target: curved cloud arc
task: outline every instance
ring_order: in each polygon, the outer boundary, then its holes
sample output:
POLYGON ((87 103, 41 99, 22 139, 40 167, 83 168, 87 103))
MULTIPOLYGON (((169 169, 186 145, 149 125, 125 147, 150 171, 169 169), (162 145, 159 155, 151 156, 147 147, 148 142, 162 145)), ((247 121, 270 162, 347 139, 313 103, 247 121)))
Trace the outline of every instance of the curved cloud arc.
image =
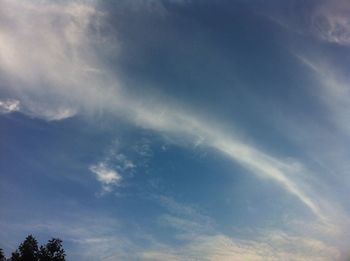
POLYGON ((88 28, 93 23, 101 23, 102 15, 92 4, 81 2, 77 4, 43 4, 37 5, 27 1, 22 3, 3 0, 0 5, 1 14, 0 34, 0 69, 14 85, 13 93, 23 106, 23 112, 27 111, 41 118, 64 119, 66 115, 72 116, 76 113, 84 113, 104 111, 116 116, 125 118, 134 124, 160 132, 190 137, 196 140, 201 140, 203 145, 217 149, 231 158, 256 175, 269 178, 281 185, 284 189, 298 198, 318 217, 324 218, 323 214, 313 199, 291 177, 294 172, 300 171, 295 165, 285 162, 243 142, 234 135, 228 135, 218 127, 213 126, 210 122, 202 121, 196 116, 191 116, 190 112, 173 108, 161 103, 147 103, 144 97, 132 97, 127 94, 127 90, 122 88, 122 83, 98 57, 91 45, 91 39, 96 38, 88 28), (59 108, 59 116, 47 111, 54 112, 59 108))

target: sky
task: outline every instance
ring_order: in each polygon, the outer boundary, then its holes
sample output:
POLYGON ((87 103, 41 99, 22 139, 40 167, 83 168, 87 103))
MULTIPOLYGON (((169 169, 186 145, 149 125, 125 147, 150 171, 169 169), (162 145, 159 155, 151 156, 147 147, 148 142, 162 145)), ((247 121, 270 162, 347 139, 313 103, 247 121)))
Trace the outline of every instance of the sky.
POLYGON ((86 261, 147 260, 346 260, 350 257, 350 117, 350 78, 347 69, 350 65, 350 3, 345 0, 236 0, 204 1, 188 0, 72 0, 50 1, 28 0, 20 1, 0 0, 0 231, 0 246, 8 257, 28 234, 33 234, 41 244, 54 236, 62 239, 68 260, 86 261))

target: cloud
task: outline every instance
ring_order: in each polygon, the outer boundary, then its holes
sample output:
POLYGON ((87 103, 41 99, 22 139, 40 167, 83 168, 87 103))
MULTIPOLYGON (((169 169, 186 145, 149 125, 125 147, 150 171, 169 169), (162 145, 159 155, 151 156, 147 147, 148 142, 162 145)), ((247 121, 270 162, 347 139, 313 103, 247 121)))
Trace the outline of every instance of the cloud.
POLYGON ((20 110, 20 102, 17 100, 9 99, 5 99, 7 100, 0 100, 0 113, 4 114, 9 113, 15 112, 20 110))
POLYGON ((29 217, 25 223, 12 220, 9 226, 8 222, 4 223, 0 222, 1 231, 7 231, 7 235, 12 235, 11 239, 2 240, 8 243, 5 249, 8 255, 18 247, 18 242, 23 239, 23 234, 41 235, 41 239, 45 238, 49 239, 53 236, 61 238, 66 252, 69 257, 74 260, 102 260, 106 261, 121 260, 129 260, 138 254, 140 247, 127 237, 133 232, 129 230, 127 235, 123 234, 120 221, 116 218, 91 209, 90 210, 73 207, 75 209, 65 206, 70 210, 56 212, 53 218, 50 212, 48 216, 42 216, 35 218, 29 217), (13 238, 14 234, 17 238, 13 238))
POLYGON ((297 1, 292 1, 287 5, 282 5, 275 9, 278 5, 271 7, 271 5, 267 4, 268 8, 261 14, 287 31, 295 33, 308 39, 312 38, 324 43, 329 43, 342 46, 350 46, 350 17, 349 19, 350 3, 346 0, 319 0, 317 1, 308 1, 301 3, 297 1))
POLYGON ((73 117, 76 113, 76 110, 69 108, 59 108, 55 111, 45 110, 46 111, 41 113, 41 114, 43 118, 48 120, 49 121, 57 121, 73 117))
POLYGON ((326 58, 321 59, 309 57, 305 55, 297 54, 296 56, 300 61, 304 65, 308 67, 313 73, 314 78, 318 86, 318 97, 321 102, 326 105, 328 110, 332 116, 331 119, 334 125, 345 134, 348 135, 350 134, 350 125, 348 120, 348 116, 350 112, 350 91, 348 87, 348 81, 347 77, 343 76, 339 69, 337 69, 336 65, 332 65, 328 62, 326 58))
POLYGON ((119 185, 122 179, 122 177, 119 173, 112 169, 107 166, 105 162, 100 162, 99 164, 90 166, 89 170, 95 174, 98 181, 102 183, 103 188, 105 192, 111 191, 112 187, 112 186, 119 185))
POLYGON ((313 33, 320 39, 328 42, 346 46, 350 45, 350 20, 349 16, 350 8, 350 3, 345 0, 327 0, 320 3, 315 9, 312 15, 311 20, 311 28, 313 33))
POLYGON ((115 158, 119 165, 118 164, 118 168, 124 171, 129 171, 134 169, 135 167, 136 169, 136 165, 123 154, 121 153, 120 153, 116 155, 115 158))
POLYGON ((301 174, 306 174, 307 171, 300 162, 295 161, 279 159, 271 155, 241 141, 241 139, 232 132, 228 134, 207 120, 201 120, 200 117, 196 117, 185 111, 178 109, 170 110, 165 106, 160 106, 160 112, 150 108, 143 106, 136 113, 136 117, 135 122, 144 127, 176 135, 181 135, 182 139, 195 140, 201 139, 202 146, 208 146, 226 155, 240 164, 253 173, 260 177, 269 178, 280 184, 290 193, 296 196, 320 218, 324 218, 322 212, 307 192, 303 191, 300 186, 306 186, 306 184, 302 184, 303 180, 298 180, 299 184, 292 179, 297 177, 301 174))
POLYGON ((168 248, 164 247, 163 249, 147 251, 143 253, 143 258, 147 260, 177 260, 226 260, 298 260, 335 260, 339 259, 339 252, 334 248, 320 241, 313 239, 291 236, 281 233, 275 233, 271 232, 268 236, 261 238, 257 241, 251 240, 239 240, 231 238, 221 234, 196 236, 189 243, 182 247, 174 248, 168 248))
POLYGON ((106 82, 94 80, 96 74, 100 73, 101 69, 95 56, 96 52, 93 48, 94 43, 99 42, 101 48, 109 49, 103 45, 104 37, 98 37, 94 38, 94 34, 90 34, 89 30, 98 30, 101 13, 97 11, 92 2, 52 2, 48 1, 38 2, 27 1, 17 2, 2 0, 0 4, 0 70, 2 80, 8 84, 1 87, 15 95, 20 102, 22 111, 32 116, 49 120, 60 120, 72 116, 78 112, 81 106, 92 105, 88 103, 82 103, 83 100, 98 101, 99 97, 98 91, 106 82))
POLYGON ((21 104, 19 100, 9 99, 0 100, 0 113, 5 114, 15 112, 20 112, 28 116, 33 117, 37 117, 49 121, 57 121, 65 119, 72 117, 76 114, 76 110, 67 107, 51 108, 51 106, 46 106, 46 107, 41 104, 37 104, 33 103, 31 104, 27 104, 26 108, 22 108, 21 104))
POLYGON ((141 256, 146 260, 222 260, 331 260, 338 260, 340 256, 340 252, 335 247, 324 241, 306 235, 305 228, 317 230, 317 226, 311 223, 302 225, 298 224, 299 231, 294 231, 291 226, 288 232, 284 232, 277 230, 255 230, 248 239, 242 239, 238 237, 231 237, 217 230, 214 222, 207 216, 202 215, 192 207, 180 203, 171 198, 161 196, 158 197, 159 203, 168 209, 168 213, 163 214, 159 220, 160 226, 167 226, 175 229, 173 236, 182 243, 175 246, 160 244, 156 244, 145 250, 141 256))
POLYGON ((77 113, 76 109, 67 107, 53 107, 46 105, 42 104, 30 103, 29 105, 28 103, 25 110, 21 110, 22 113, 27 115, 31 117, 43 119, 49 121, 58 121, 73 117, 77 114, 77 113))
MULTIPOLYGON (((327 227, 334 216, 334 208, 328 208, 329 204, 326 199, 310 181, 313 175, 302 163, 296 160, 279 157, 248 142, 233 130, 227 130, 204 115, 193 114, 185 105, 176 106, 160 95, 154 93, 147 93, 146 87, 141 97, 130 94, 115 70, 103 62, 99 55, 102 50, 108 52, 111 46, 119 46, 118 39, 110 38, 103 34, 104 15, 91 1, 67 2, 50 2, 14 1, 2 0, 0 4, 0 78, 9 83, 5 88, 16 100, 3 100, 0 106, 2 111, 18 110, 32 117, 37 117, 47 120, 60 120, 80 114, 91 116, 109 115, 139 127, 149 129, 160 135, 172 136, 180 144, 184 143, 213 149, 241 165, 249 172, 261 178, 267 178, 277 183, 288 193, 295 196, 322 221, 320 226, 327 227)), ((234 239, 214 230, 211 220, 196 213, 192 208, 184 207, 169 199, 162 199, 163 204, 172 209, 169 214, 161 217, 160 221, 162 225, 168 224, 177 229, 184 227, 192 231, 192 235, 180 233, 177 235, 190 241, 189 245, 177 248, 157 247, 144 251, 143 257, 147 259, 193 259, 196 255, 209 260, 226 259, 231 260, 237 257, 260 260, 264 258, 300 260, 304 258, 315 260, 323 257, 331 258, 338 255, 333 248, 315 239, 302 236, 287 235, 277 231, 250 241, 234 239), (208 224, 209 228, 204 229, 202 224, 208 224), (306 252, 305 245, 312 250, 306 252), (316 252, 321 252, 321 257, 316 252)), ((104 160, 89 167, 106 192, 122 182, 122 171, 135 169, 134 163, 121 154, 117 154, 115 159, 119 168, 104 160)), ((332 104, 333 110, 341 112, 337 104, 344 99, 342 87, 333 80, 327 80, 326 88, 336 98, 332 104)), ((324 40, 345 44, 347 40, 347 32, 340 36, 332 31, 318 28, 317 31, 324 40)), ((107 237, 91 236, 83 242, 118 242, 107 237)), ((332 25, 336 28, 339 19, 327 13, 322 13, 332 20, 332 25)), ((149 154, 149 149, 146 145, 137 149, 144 154, 149 154)), ((320 73, 319 66, 313 64, 314 69, 320 73)), ((334 79, 326 74, 326 79, 334 79)))
MULTIPOLYGON (((56 236, 62 238, 68 256, 75 260, 102 260, 106 261, 121 260, 262 260, 338 260, 339 252, 333 246, 322 241, 293 232, 289 233, 276 230, 262 231, 254 231, 254 235, 249 239, 229 236, 219 231, 211 218, 202 214, 191 206, 178 202, 174 199, 164 196, 158 196, 153 198, 167 210, 159 219, 160 227, 169 226, 176 230, 169 236, 176 238, 178 243, 174 245, 168 244, 137 227, 136 229, 132 222, 120 220, 112 216, 106 215, 102 212, 97 212, 92 209, 81 209, 74 204, 69 206, 65 205, 63 213, 58 207, 58 213, 54 213, 55 218, 49 218, 41 214, 35 218, 31 215, 25 224, 12 219, 11 224, 0 222, 0 228, 8 235, 18 235, 17 239, 8 240, 9 244, 7 248, 8 252, 13 251, 24 233, 40 234, 44 237, 56 236), (202 220, 208 220, 207 224, 202 220)), ((310 229, 311 224, 305 224, 304 228, 310 229)), ((47 213, 50 217, 53 213, 47 213)))
POLYGON ((97 179, 102 185, 103 193, 112 192, 113 188, 119 186, 124 179, 133 176, 134 172, 137 167, 135 163, 124 154, 120 152, 121 148, 118 148, 118 141, 114 141, 110 146, 110 147, 99 162, 90 166, 89 169, 92 173, 94 173, 97 179))
MULTIPOLYGON (((24 111, 30 111, 38 117, 51 120, 58 120, 78 114, 95 115, 108 114, 127 121, 139 127, 150 129, 157 133, 175 137, 183 142, 196 143, 199 139, 201 145, 218 151, 238 163, 257 176, 270 179, 281 185, 286 191, 294 195, 318 217, 325 219, 313 191, 304 179, 309 174, 305 167, 299 162, 276 157, 245 142, 243 138, 231 130, 226 130, 205 116, 195 115, 184 106, 175 106, 160 95, 145 92, 141 98, 128 93, 117 73, 100 59, 99 50, 107 49, 112 45, 118 46, 118 39, 110 39, 99 33, 103 27, 103 18, 106 14, 102 13, 90 2, 46 2, 35 3, 30 1, 18 2, 3 0, 1 4, 0 37, 0 69, 2 74, 10 84, 12 93, 20 101, 24 111)), ((105 174, 98 176, 101 182, 117 182, 117 172, 108 172, 106 166, 96 165, 93 169, 95 173, 105 174)))

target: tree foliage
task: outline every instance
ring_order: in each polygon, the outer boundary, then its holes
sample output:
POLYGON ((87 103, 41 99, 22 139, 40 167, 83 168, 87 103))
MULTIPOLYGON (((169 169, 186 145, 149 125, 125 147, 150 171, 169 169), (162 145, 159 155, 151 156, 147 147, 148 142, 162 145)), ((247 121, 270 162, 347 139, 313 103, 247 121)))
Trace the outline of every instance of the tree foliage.
POLYGON ((21 257, 17 249, 15 252, 12 252, 11 261, 20 261, 21 259, 21 257))
POLYGON ((20 258, 21 261, 37 261, 38 259, 38 251, 39 253, 38 243, 36 239, 31 235, 29 235, 24 241, 24 242, 20 244, 19 248, 20 258))
MULTIPOLYGON (((62 245, 62 240, 57 238, 53 238, 46 243, 48 244, 38 247, 38 243, 36 239, 31 235, 26 237, 26 238, 12 254, 10 260, 13 261, 65 261, 65 252, 62 245)), ((7 261, 1 248, 0 248, 0 261, 7 261)))
POLYGON ((48 242, 45 246, 41 246, 39 254, 39 261, 65 261, 65 252, 62 246, 62 240, 54 238, 48 241, 48 242))
POLYGON ((0 248, 0 261, 5 261, 6 260, 5 257, 3 250, 0 248))

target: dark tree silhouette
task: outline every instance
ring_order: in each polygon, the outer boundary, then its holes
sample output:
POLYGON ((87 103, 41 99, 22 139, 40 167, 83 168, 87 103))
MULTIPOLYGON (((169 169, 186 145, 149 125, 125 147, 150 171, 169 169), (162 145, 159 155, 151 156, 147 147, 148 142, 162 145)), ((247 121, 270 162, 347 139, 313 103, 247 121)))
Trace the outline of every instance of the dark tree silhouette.
POLYGON ((17 249, 15 252, 12 252, 12 255, 10 260, 13 261, 21 261, 21 258, 19 253, 17 249))
POLYGON ((65 252, 62 246, 62 240, 56 238, 52 238, 54 239, 49 240, 47 244, 45 246, 41 246, 40 248, 39 255, 39 261, 65 261, 65 252))
POLYGON ((3 249, 0 248, 0 261, 6 261, 5 255, 4 254, 3 249))
POLYGON ((57 238, 53 238, 47 242, 47 244, 40 247, 39 249, 37 240, 30 234, 19 246, 12 254, 10 259, 6 259, 4 255, 3 251, 0 247, 0 261, 4 261, 8 260, 13 261, 65 261, 65 252, 62 245, 62 240, 57 238))
POLYGON ((19 247, 20 259, 22 261, 37 261, 38 257, 38 252, 39 248, 38 247, 38 243, 36 239, 31 235, 29 235, 19 247))

